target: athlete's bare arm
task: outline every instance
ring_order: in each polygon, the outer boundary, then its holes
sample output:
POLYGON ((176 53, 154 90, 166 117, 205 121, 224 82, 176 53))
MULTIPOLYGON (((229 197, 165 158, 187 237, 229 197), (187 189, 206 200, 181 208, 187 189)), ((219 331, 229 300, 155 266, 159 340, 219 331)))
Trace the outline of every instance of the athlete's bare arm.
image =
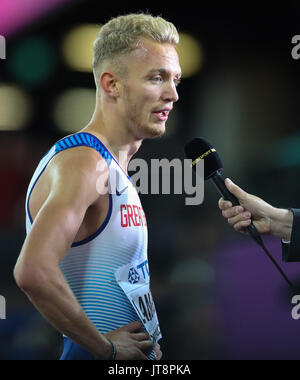
MULTIPOLYGON (((31 230, 26 238, 14 270, 14 275, 17 283, 44 317, 59 331, 100 359, 108 359, 111 353, 111 345, 104 335, 100 334, 81 308, 64 278, 58 264, 68 251, 82 225, 88 209, 99 201, 99 193, 96 186, 99 179, 99 172, 95 170, 100 157, 98 152, 86 147, 81 147, 74 149, 69 149, 55 156, 49 164, 45 172, 47 179, 46 194, 40 195, 40 199, 44 199, 36 213, 31 230)), ((149 353, 152 348, 152 344, 147 333, 142 332, 140 322, 135 322, 106 334, 114 343, 117 353, 117 359, 147 359, 145 353, 149 353)), ((101 182, 105 183, 108 175, 108 170, 101 173, 101 182)))

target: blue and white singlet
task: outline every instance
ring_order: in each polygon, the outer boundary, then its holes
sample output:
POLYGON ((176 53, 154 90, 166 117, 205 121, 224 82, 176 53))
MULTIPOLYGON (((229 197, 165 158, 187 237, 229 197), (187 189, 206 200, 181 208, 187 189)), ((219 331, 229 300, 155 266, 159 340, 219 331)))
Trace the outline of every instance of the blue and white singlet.
MULTIPOLYGON (((26 198, 26 232, 29 233, 32 225, 32 219, 29 208, 29 201, 33 188, 53 157, 67 149, 74 149, 79 146, 85 146, 97 150, 108 166, 109 170, 109 186, 116 183, 116 189, 110 189, 109 200, 109 210, 103 223, 96 232, 84 240, 73 243, 65 257, 60 261, 60 268, 65 278, 81 307, 101 334, 121 327, 129 323, 139 320, 151 335, 154 342, 159 340, 160 335, 159 326, 154 305, 149 288, 149 270, 147 252, 147 221, 138 194, 132 182, 109 151, 93 134, 82 132, 64 138, 56 143, 41 160, 30 182, 26 198), (136 290, 139 286, 146 289, 144 294, 136 290), (117 181, 113 180, 117 177, 117 181)), ((74 359, 93 359, 92 355, 64 336, 64 352, 61 359, 65 360, 74 359)), ((154 359, 153 351, 148 359, 154 359)))

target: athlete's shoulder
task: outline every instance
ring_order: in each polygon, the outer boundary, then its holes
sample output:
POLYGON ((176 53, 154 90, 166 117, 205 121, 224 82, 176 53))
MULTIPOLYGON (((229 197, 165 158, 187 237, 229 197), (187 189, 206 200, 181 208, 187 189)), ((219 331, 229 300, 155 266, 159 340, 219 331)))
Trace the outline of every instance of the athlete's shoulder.
POLYGON ((62 151, 69 150, 69 148, 75 148, 83 146, 93 149, 99 155, 106 160, 109 165, 112 158, 111 154, 97 136, 88 132, 79 132, 72 135, 67 136, 58 141, 55 145, 55 149, 56 153, 62 151))
POLYGON ((106 161, 96 150, 86 146, 79 146, 74 149, 65 149, 54 156, 49 165, 48 172, 50 176, 52 185, 54 185, 50 187, 55 188, 60 183, 68 187, 77 187, 79 192, 81 188, 95 187, 100 175, 105 182, 108 177, 109 169, 106 161))
POLYGON ((60 171, 67 172, 64 174, 73 173, 77 173, 82 171, 87 172, 91 172, 95 171, 97 166, 98 162, 104 160, 100 154, 96 151, 86 146, 80 146, 75 149, 67 149, 54 156, 50 163, 51 167, 54 171, 60 171))

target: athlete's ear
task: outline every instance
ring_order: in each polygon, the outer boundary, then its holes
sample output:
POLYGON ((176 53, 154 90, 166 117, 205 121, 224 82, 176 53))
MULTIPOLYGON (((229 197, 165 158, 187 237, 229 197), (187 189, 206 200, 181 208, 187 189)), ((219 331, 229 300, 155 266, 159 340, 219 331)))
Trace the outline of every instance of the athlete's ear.
POLYGON ((99 80, 100 84, 101 87, 104 92, 110 96, 116 99, 117 98, 120 96, 119 92, 119 88, 117 78, 113 73, 109 72, 103 72, 101 75, 99 80))

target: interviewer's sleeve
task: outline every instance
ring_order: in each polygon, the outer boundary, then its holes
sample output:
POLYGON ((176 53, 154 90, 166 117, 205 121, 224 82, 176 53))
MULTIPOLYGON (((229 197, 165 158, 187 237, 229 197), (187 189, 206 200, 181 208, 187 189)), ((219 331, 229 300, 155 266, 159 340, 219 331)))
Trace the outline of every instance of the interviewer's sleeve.
POLYGON ((294 215, 292 231, 290 244, 282 243, 282 252, 283 256, 282 257, 283 261, 288 262, 300 262, 300 209, 290 209, 293 213, 294 215))

